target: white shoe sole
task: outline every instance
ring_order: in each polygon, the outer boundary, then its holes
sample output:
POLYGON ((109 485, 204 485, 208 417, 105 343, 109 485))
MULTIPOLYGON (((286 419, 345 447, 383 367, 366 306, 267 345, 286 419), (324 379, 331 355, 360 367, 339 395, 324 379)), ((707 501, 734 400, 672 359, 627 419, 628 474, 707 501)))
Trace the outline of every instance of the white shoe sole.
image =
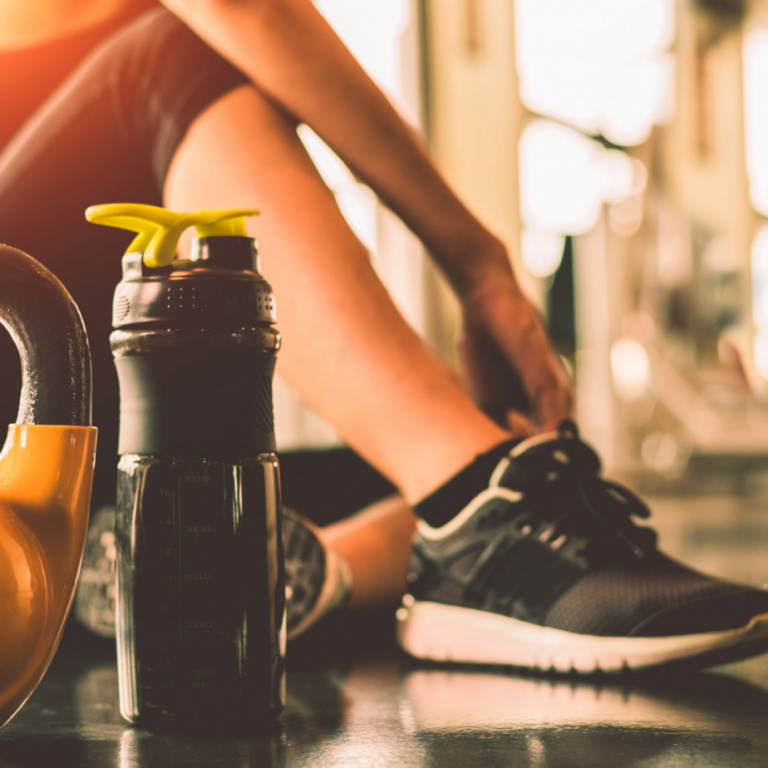
POLYGON ((397 614, 397 636, 400 646, 409 654, 419 659, 444 662, 512 666, 544 671, 587 674, 599 672, 612 673, 644 669, 677 662, 700 660, 699 666, 723 662, 768 650, 768 614, 756 616, 745 626, 734 630, 677 636, 645 638, 623 638, 583 635, 537 625, 484 611, 430 602, 416 601, 407 595, 397 614))

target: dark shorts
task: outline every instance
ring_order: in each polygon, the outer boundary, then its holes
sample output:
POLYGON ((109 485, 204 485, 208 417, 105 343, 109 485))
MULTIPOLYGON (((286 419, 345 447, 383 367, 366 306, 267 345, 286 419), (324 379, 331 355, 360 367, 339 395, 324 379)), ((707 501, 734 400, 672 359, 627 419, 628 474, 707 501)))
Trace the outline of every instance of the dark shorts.
MULTIPOLYGON (((247 82, 244 76, 205 44, 174 16, 161 8, 144 15, 100 45, 25 126, 0 157, 0 241, 23 250, 47 266, 69 290, 83 314, 90 341, 93 359, 94 423, 99 429, 93 507, 114 503, 118 417, 118 387, 109 345, 112 294, 121 274, 120 258, 132 237, 131 233, 86 223, 83 212, 89 205, 114 202, 133 202, 161 205, 164 181, 175 152, 195 118, 222 95, 247 82)), ((285 501, 325 523, 394 489, 349 451, 334 451, 328 454, 286 455, 283 459, 285 501)), ((0 332, 0 424, 15 422, 20 384, 18 355, 9 337, 0 332)))

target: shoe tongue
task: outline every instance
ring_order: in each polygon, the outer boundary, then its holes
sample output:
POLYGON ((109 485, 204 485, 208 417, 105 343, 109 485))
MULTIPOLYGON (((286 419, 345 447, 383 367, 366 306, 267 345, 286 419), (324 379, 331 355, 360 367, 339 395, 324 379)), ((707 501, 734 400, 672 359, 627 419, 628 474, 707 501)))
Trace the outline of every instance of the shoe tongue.
POLYGON ((540 482, 542 477, 554 473, 575 473, 582 476, 594 476, 600 473, 601 467, 600 459, 593 449, 579 439, 578 432, 570 422, 563 422, 556 432, 544 434, 528 439, 518 444, 510 453, 511 462, 499 480, 499 485, 512 489, 524 491, 540 482))

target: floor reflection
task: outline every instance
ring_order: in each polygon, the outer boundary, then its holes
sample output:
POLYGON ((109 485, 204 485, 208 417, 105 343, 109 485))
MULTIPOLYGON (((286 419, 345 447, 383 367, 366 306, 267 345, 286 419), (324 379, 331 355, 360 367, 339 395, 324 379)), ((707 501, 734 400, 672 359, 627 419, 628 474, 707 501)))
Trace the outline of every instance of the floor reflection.
POLYGON ((553 766, 717 765, 764 765, 768 739, 759 724, 768 719, 768 691, 737 679, 710 674, 693 674, 613 684, 526 678, 493 673, 430 669, 411 672, 403 679, 403 720, 408 731, 428 747, 429 764, 461 764, 479 748, 487 758, 483 765, 502 765, 514 754, 516 766, 553 766))
POLYGON ((613 682, 546 679, 487 671, 419 667, 392 655, 327 673, 336 691, 327 699, 318 696, 309 711, 292 699, 284 719, 288 765, 325 766, 517 766, 535 768, 662 766, 765 766, 768 749, 768 690, 729 674, 740 665, 731 665, 722 673, 680 673, 613 682))

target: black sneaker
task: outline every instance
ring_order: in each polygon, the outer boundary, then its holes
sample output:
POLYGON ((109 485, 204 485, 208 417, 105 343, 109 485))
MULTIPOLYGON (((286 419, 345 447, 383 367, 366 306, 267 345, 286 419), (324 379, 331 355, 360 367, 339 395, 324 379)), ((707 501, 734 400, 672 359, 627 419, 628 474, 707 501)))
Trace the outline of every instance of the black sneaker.
POLYGON ((325 544, 317 528, 308 520, 291 509, 283 508, 282 529, 285 557, 286 607, 287 640, 292 640, 305 632, 329 612, 340 607, 348 600, 351 593, 351 579, 346 561, 332 548, 325 544))
POLYGON ((402 648, 414 657, 436 661, 504 665, 567 673, 617 672, 679 662, 701 666, 742 658, 768 649, 768 591, 740 586, 700 574, 666 557, 657 550, 655 533, 634 523, 632 517, 649 517, 647 507, 625 488, 600 478, 600 459, 579 438, 575 425, 564 421, 557 433, 520 442, 497 466, 488 485, 455 518, 438 529, 419 522, 409 575, 409 592, 398 612, 398 639, 402 648))

